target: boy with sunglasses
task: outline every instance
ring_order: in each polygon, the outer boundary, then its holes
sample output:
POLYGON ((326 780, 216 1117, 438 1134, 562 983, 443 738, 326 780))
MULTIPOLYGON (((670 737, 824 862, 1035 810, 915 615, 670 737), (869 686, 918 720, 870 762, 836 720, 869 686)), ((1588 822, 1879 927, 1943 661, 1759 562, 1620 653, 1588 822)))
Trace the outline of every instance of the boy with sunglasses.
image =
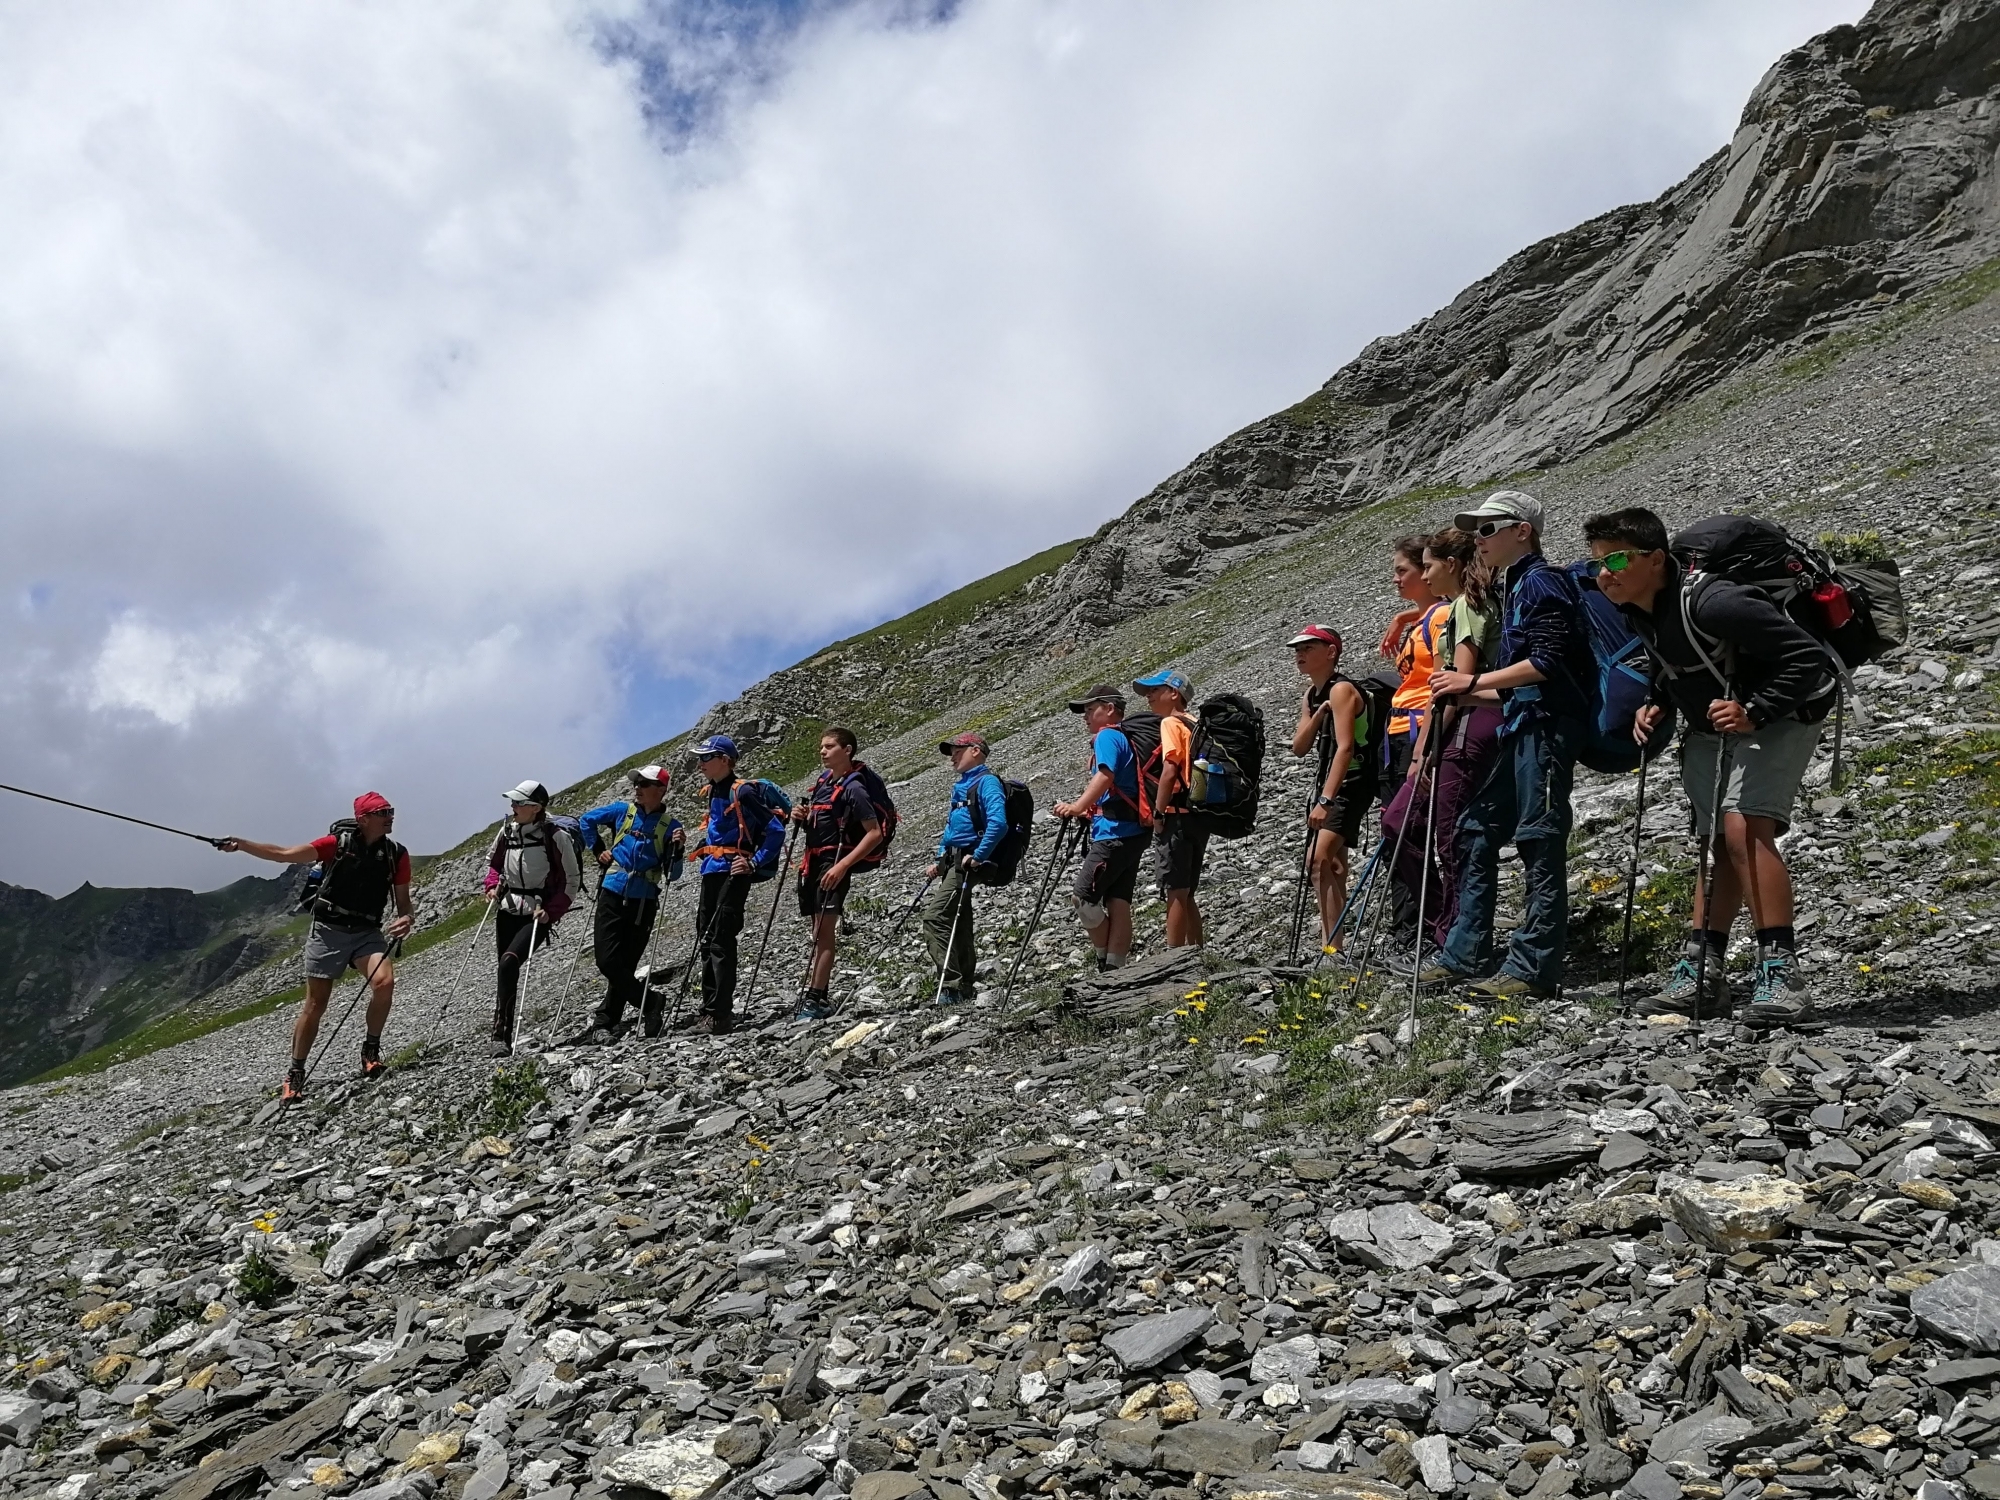
POLYGON ((1690 1014, 1704 970, 1703 1015, 1720 1014, 1730 1003, 1722 962, 1736 911, 1748 901, 1758 949, 1755 983, 1744 1019, 1754 1025, 1789 1025, 1809 1011, 1797 965, 1791 878, 1777 847, 1839 685, 1825 648, 1761 590, 1714 577, 1692 581, 1670 551, 1665 525, 1653 511, 1635 507, 1592 516, 1583 525, 1599 587, 1627 615, 1652 652, 1656 672, 1654 702, 1637 715, 1634 734, 1644 740, 1670 700, 1688 724, 1680 743, 1681 781, 1695 813, 1697 838, 1714 838, 1712 893, 1696 889, 1687 948, 1660 993, 1638 1005, 1639 1014, 1690 1014), (1719 837, 1713 834, 1716 767, 1727 745, 1719 837))
POLYGON ((1438 963, 1420 976, 1430 982, 1472 981, 1472 992, 1493 1000, 1553 996, 1563 982, 1567 931, 1567 851, 1575 760, 1591 702, 1587 687, 1596 671, 1582 616, 1582 599, 1570 574, 1549 564, 1541 552, 1542 504, 1521 491, 1502 490, 1454 520, 1454 526, 1475 536, 1477 556, 1495 578, 1501 598, 1501 640, 1496 669, 1478 672, 1441 671, 1432 678, 1434 700, 1467 696, 1504 705, 1495 767, 1460 819, 1456 842, 1461 863, 1458 910, 1438 963), (1526 892, 1524 911, 1497 975, 1491 972, 1500 847, 1513 841, 1523 864, 1526 892))

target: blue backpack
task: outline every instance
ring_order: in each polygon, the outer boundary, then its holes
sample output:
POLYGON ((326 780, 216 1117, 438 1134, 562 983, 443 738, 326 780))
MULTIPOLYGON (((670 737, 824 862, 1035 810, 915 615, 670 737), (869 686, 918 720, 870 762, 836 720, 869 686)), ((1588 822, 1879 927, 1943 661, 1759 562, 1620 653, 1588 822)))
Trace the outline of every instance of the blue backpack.
POLYGON ((1634 716, 1652 697, 1651 657, 1646 644, 1620 610, 1590 579, 1585 562, 1576 562, 1562 569, 1579 594, 1579 613, 1596 667, 1594 680, 1585 682, 1592 708, 1578 762, 1602 773, 1630 773, 1663 752, 1674 736, 1677 714, 1670 704, 1642 749, 1633 739, 1634 716))

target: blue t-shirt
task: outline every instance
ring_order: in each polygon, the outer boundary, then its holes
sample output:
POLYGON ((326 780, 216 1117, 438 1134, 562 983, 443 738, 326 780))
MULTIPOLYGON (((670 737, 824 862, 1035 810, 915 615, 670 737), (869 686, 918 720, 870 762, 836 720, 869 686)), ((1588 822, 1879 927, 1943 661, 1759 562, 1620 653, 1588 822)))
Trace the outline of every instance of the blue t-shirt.
POLYGON ((1098 731, 1093 744, 1094 768, 1109 771, 1115 790, 1101 797, 1091 830, 1092 840, 1139 838, 1147 829, 1137 820, 1138 796, 1137 763, 1127 736, 1115 726, 1098 731))

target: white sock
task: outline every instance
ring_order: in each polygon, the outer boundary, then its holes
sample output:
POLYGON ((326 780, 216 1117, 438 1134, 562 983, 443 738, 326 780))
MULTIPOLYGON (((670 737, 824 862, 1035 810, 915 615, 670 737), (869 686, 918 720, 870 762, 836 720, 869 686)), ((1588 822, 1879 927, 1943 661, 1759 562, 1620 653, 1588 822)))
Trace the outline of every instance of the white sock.
POLYGON ((1103 948, 1096 948, 1093 950, 1096 961, 1099 965, 1103 965, 1107 959, 1107 950, 1103 948))
POLYGON ((1127 963, 1128 955, 1111 953, 1107 952, 1104 956, 1106 967, 1114 969, 1127 963))

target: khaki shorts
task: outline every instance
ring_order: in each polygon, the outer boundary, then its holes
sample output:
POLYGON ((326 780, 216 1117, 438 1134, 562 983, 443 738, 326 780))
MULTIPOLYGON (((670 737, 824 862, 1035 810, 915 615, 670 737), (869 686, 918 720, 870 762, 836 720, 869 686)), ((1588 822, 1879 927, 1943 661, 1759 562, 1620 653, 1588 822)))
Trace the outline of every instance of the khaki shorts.
MULTIPOLYGON (((1787 717, 1772 721, 1749 735, 1729 736, 1729 762, 1722 800, 1723 812, 1775 820, 1781 832, 1789 826, 1800 786, 1824 726, 1787 717)), ((1710 732, 1692 731, 1682 734, 1679 753, 1683 787, 1694 809, 1697 837, 1706 836, 1710 821, 1717 752, 1725 737, 1710 732)))
POLYGON ((387 943, 380 927, 356 931, 343 930, 320 922, 313 926, 305 952, 305 969, 309 979, 337 979, 352 965, 366 972, 372 970, 378 955, 386 953, 387 943))

